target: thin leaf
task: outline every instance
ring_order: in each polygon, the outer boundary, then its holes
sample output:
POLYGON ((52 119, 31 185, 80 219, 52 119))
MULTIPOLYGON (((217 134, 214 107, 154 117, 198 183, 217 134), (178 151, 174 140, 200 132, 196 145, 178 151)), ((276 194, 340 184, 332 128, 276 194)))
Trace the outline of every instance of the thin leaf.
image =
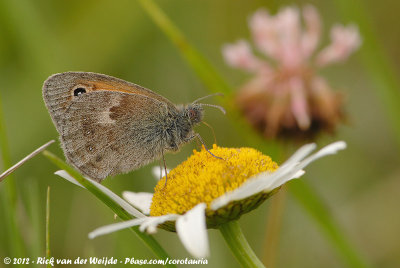
MULTIPOLYGON (((94 195, 102 202, 108 206, 118 217, 125 221, 133 218, 127 211, 125 211, 122 207, 106 194, 99 189, 93 184, 86 179, 78 172, 63 161, 55 155, 48 151, 44 151, 43 154, 52 162, 59 168, 66 171, 70 175, 80 184, 88 190, 94 195)), ((129 229, 138 235, 141 240, 149 247, 158 258, 163 259, 167 258, 171 259, 166 252, 155 239, 151 236, 145 233, 140 232, 137 227, 133 227, 129 229)), ((167 264, 168 267, 177 267, 171 264, 167 264)))

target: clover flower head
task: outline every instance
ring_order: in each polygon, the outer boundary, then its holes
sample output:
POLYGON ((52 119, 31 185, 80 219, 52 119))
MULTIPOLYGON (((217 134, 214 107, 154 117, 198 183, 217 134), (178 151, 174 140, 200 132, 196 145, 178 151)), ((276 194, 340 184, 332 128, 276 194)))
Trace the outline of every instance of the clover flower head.
POLYGON ((265 9, 258 10, 249 19, 249 26, 256 49, 268 59, 263 59, 253 54, 250 44, 244 40, 240 40, 233 44, 223 45, 222 53, 228 65, 254 74, 253 78, 243 86, 237 96, 239 106, 249 121, 267 137, 283 136, 310 137, 322 130, 332 133, 338 123, 343 117, 341 95, 332 91, 325 79, 316 74, 318 69, 333 63, 344 62, 361 44, 361 39, 357 27, 353 25, 346 26, 338 25, 333 26, 331 30, 331 43, 316 54, 316 52, 320 39, 322 26, 320 17, 316 9, 310 5, 306 5, 301 12, 297 7, 287 7, 280 10, 276 15, 272 15, 265 9), (303 18, 302 24, 301 14, 303 18))

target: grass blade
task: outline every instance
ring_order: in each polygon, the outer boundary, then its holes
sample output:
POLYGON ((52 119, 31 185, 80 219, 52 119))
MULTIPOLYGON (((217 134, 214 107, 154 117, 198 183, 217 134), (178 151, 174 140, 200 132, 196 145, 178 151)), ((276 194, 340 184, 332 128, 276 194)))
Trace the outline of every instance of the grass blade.
MULTIPOLYGON (((59 168, 66 171, 68 173, 77 181, 94 195, 102 202, 108 206, 115 214, 123 220, 129 220, 133 217, 127 212, 119 205, 107 195, 101 191, 95 186, 84 178, 81 174, 74 169, 68 165, 62 160, 55 155, 48 151, 44 151, 43 154, 53 163, 59 168)), ((139 231, 138 227, 133 227, 129 229, 131 229, 153 252, 158 258, 163 259, 171 259, 166 252, 155 239, 151 236, 146 234, 139 231)), ((171 264, 167 264, 166 267, 177 267, 171 264)))
POLYGON ((25 157, 17 163, 11 167, 1 174, 0 175, 0 182, 6 177, 22 165, 27 161, 35 156, 46 148, 51 144, 54 143, 54 140, 52 140, 41 146, 25 157))

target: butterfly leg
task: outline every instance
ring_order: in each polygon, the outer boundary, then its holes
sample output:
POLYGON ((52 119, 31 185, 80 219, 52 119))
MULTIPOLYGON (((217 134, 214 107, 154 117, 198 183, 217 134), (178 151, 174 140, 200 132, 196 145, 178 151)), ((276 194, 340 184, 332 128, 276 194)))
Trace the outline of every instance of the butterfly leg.
POLYGON ((161 159, 159 159, 159 167, 160 173, 159 180, 161 180, 163 176, 162 175, 162 167, 163 169, 161 159))
MULTIPOLYGON (((166 186, 167 182, 167 170, 164 154, 163 150, 162 152, 162 156, 164 167, 165 172, 165 176, 166 180, 165 178, 165 183, 164 188, 166 186)), ((160 170, 161 172, 161 169, 160 170)))
POLYGON ((196 133, 195 132, 194 136, 191 137, 194 138, 198 138, 204 147, 206 151, 212 155, 214 157, 218 159, 220 159, 224 160, 223 158, 216 156, 209 150, 201 137, 200 134, 196 133))
POLYGON ((214 130, 211 125, 210 125, 204 121, 202 121, 203 124, 207 126, 207 127, 211 129, 214 139, 214 144, 217 144, 216 136, 214 130))

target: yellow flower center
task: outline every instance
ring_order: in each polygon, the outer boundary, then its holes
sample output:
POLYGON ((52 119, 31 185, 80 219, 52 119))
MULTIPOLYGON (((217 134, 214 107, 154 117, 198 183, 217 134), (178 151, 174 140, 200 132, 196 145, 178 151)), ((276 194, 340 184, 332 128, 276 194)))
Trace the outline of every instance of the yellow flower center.
POLYGON ((169 214, 183 214, 191 209, 199 203, 206 203, 208 208, 213 200, 239 187, 249 178, 261 172, 268 171, 274 172, 278 166, 271 158, 252 148, 224 148, 214 145, 210 152, 224 160, 215 158, 204 149, 199 152, 195 150, 193 155, 174 169, 169 173, 167 182, 165 185, 165 177, 160 180, 156 186, 151 205, 150 212, 150 216, 159 216, 169 214))

